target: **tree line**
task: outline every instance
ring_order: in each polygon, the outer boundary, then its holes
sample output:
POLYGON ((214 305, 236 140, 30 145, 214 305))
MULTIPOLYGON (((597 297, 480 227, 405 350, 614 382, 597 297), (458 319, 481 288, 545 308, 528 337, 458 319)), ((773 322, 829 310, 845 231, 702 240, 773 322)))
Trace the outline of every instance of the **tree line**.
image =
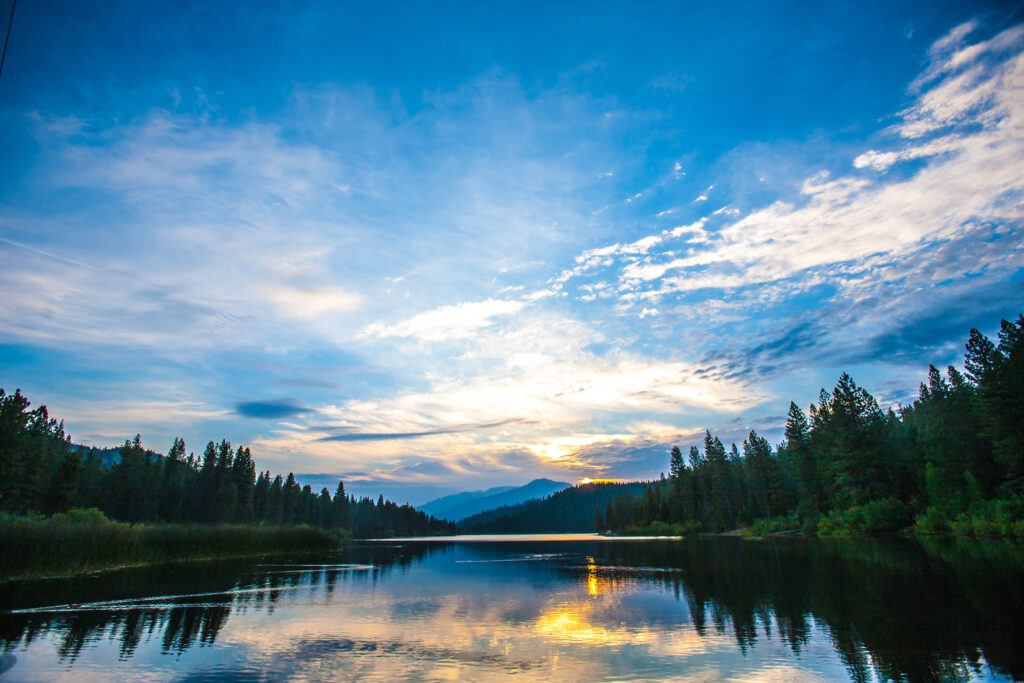
POLYGON ((621 531, 629 528, 722 531, 750 525, 768 532, 801 526, 824 533, 865 533, 893 531, 913 525, 918 532, 1024 536, 1024 317, 1002 321, 997 344, 973 328, 966 344, 963 372, 950 365, 944 374, 932 365, 913 404, 883 411, 873 397, 844 372, 831 392, 824 390, 806 412, 791 402, 782 442, 774 451, 767 440, 752 430, 740 446, 727 447, 707 430, 701 448, 692 445, 687 455, 673 446, 669 461, 669 476, 604 512, 595 510, 599 524, 621 531))
POLYGON ((106 462, 102 451, 73 445, 60 422, 50 417, 45 405, 30 410, 30 403, 18 390, 8 395, 0 388, 0 510, 21 514, 31 513, 56 514, 75 508, 97 508, 114 521, 219 524, 223 523, 289 525, 305 524, 327 529, 347 530, 357 537, 423 535, 455 532, 451 523, 433 518, 407 504, 401 506, 380 496, 376 501, 347 495, 342 480, 333 495, 325 486, 317 493, 308 484, 301 487, 291 472, 285 477, 265 471, 257 472, 249 447, 234 446, 226 440, 208 443, 201 457, 186 453, 185 441, 177 437, 165 456, 144 448, 139 434, 119 447, 113 462, 106 462))
POLYGON ((944 374, 932 366, 912 405, 882 411, 876 399, 844 372, 831 392, 824 389, 806 411, 791 402, 784 430, 785 440, 775 448, 753 429, 740 446, 727 446, 708 430, 701 444, 684 453, 677 445, 671 449, 668 476, 646 484, 578 486, 539 500, 471 517, 460 522, 459 529, 472 532, 556 532, 612 530, 619 533, 665 535, 705 531, 716 532, 748 527, 760 533, 801 529, 829 534, 890 532, 913 526, 917 532, 989 536, 1024 536, 1024 314, 1014 322, 1003 319, 996 344, 974 328, 967 343, 963 372, 950 365, 944 374))

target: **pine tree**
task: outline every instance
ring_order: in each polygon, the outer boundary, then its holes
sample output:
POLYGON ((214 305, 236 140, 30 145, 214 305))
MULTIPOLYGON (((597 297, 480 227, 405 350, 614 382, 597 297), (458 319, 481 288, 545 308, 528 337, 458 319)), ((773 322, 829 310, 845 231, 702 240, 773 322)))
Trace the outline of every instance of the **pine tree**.
POLYGON ((180 521, 181 517, 182 489, 182 480, 185 464, 184 460, 186 451, 185 442, 180 438, 175 438, 164 459, 161 477, 160 498, 158 516, 165 521, 180 521))
POLYGON ((277 525, 286 523, 286 499, 283 481, 281 475, 276 475, 270 487, 268 499, 268 521, 273 524, 277 525))
POLYGON ((718 530, 734 529, 736 520, 736 501, 732 500, 730 493, 732 489, 729 463, 724 446, 717 436, 714 437, 706 430, 704 456, 707 462, 709 486, 708 490, 710 519, 712 527, 718 530))
POLYGON ((237 501, 233 517, 236 522, 249 522, 253 520, 254 512, 255 465, 248 447, 238 446, 231 467, 231 481, 237 493, 237 501))
POLYGON ((253 497, 254 519, 259 522, 263 522, 267 521, 269 509, 269 503, 270 481, 269 471, 260 473, 254 486, 253 497))
POLYGON ((82 466, 81 456, 75 452, 68 451, 64 455, 58 467, 53 471, 45 498, 44 511, 50 514, 65 512, 69 509, 77 491, 79 476, 82 466))
POLYGON ((683 469, 685 469, 681 452, 678 446, 673 446, 671 450, 670 459, 670 477, 674 483, 677 483, 680 479, 683 469))
POLYGON ((821 512, 823 503, 822 486, 818 464, 810 448, 809 425, 803 412, 795 403, 791 402, 784 431, 787 455, 794 464, 799 498, 799 506, 804 517, 821 512))
POLYGON ((351 527, 350 510, 349 512, 350 502, 345 491, 343 481, 339 481, 332 503, 333 511, 333 526, 342 529, 348 529, 351 527))

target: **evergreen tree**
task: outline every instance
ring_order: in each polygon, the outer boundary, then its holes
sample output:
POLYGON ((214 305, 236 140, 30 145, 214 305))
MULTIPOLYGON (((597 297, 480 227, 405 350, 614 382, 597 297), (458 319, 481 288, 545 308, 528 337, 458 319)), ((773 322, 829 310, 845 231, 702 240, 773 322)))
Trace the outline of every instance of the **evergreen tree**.
POLYGON ((164 460, 161 481, 159 508, 159 517, 166 521, 180 521, 182 513, 183 478, 184 474, 186 449, 184 440, 176 437, 164 460))
POLYGON ((670 477, 675 483, 679 480, 683 470, 685 467, 681 452, 678 446, 673 446, 671 450, 670 459, 670 477))
POLYGON ((351 528, 351 523, 349 510, 350 502, 346 494, 343 481, 339 481, 332 503, 333 511, 333 525, 338 528, 347 529, 351 528))
POLYGON ((269 471, 260 473, 254 486, 253 497, 253 505, 254 519, 258 521, 266 521, 268 517, 269 507, 270 479, 269 471))
POLYGON ((805 516, 818 513, 822 510, 823 500, 822 484, 818 464, 810 448, 809 425, 803 412, 795 403, 791 402, 784 430, 787 454, 795 468, 795 477, 798 483, 799 505, 802 512, 805 516))
POLYGON ((300 523, 301 490, 294 477, 293 473, 289 472, 285 481, 283 489, 283 515, 282 522, 286 524, 295 524, 300 523))
POLYGON ((198 521, 213 523, 217 521, 218 508, 217 501, 219 494, 218 487, 217 466, 218 456, 216 444, 211 440, 205 447, 199 477, 199 485, 200 497, 196 499, 195 510, 195 517, 198 521))
POLYGON ((67 512, 76 495, 79 477, 82 467, 82 461, 80 455, 75 452, 68 451, 64 455, 59 465, 52 473, 44 502, 44 511, 49 514, 67 512))
POLYGON ((243 523, 253 521, 254 514, 255 465, 248 447, 238 446, 231 467, 231 481, 237 493, 237 500, 233 517, 234 521, 243 523))
POLYGON ((696 472, 704 462, 704 458, 703 456, 696 446, 691 446, 688 457, 690 469, 696 472))
POLYGON ((830 480, 829 496, 832 507, 843 508, 886 497, 891 493, 892 478, 883 453, 884 438, 884 417, 874 398, 856 384, 847 373, 843 373, 830 397, 824 390, 824 405, 820 400, 811 437, 813 447, 821 453, 825 468, 830 480))
POLYGON ((707 464, 708 472, 708 496, 710 519, 712 527, 717 530, 724 530, 734 528, 736 520, 736 501, 732 499, 730 493, 732 489, 729 463, 724 446, 717 436, 714 437, 706 430, 704 456, 707 464))
POLYGON ((270 487, 268 499, 269 500, 267 521, 274 525, 285 523, 286 517, 286 498, 283 481, 281 475, 276 475, 270 487))

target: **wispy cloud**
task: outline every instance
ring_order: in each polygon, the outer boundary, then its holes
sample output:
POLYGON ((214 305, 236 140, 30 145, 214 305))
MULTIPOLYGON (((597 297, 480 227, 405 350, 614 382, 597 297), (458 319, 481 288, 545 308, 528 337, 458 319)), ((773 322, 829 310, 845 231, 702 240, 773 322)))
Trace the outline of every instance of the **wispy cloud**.
POLYGON ((311 409, 303 406, 295 400, 289 399, 252 401, 236 403, 235 409, 238 414, 244 417, 263 419, 278 419, 315 412, 311 409))
POLYGON ((319 438, 318 441, 365 441, 402 440, 430 436, 473 432, 525 422, 521 417, 487 423, 463 425, 442 429, 438 429, 415 432, 361 432, 349 431, 319 438))
MULTIPOLYGON (((977 27, 971 23, 955 29, 932 49, 932 65, 916 83, 916 99, 900 114, 900 121, 878 140, 887 146, 866 151, 852 159, 853 172, 835 176, 823 171, 802 180, 797 201, 778 201, 740 216, 735 209, 714 211, 693 225, 646 237, 658 248, 630 255, 617 244, 586 250, 576 259, 581 265, 561 278, 566 286, 590 269, 612 279, 623 304, 649 310, 652 301, 695 320, 709 304, 743 315, 752 298, 774 307, 802 294, 832 290, 824 305, 865 315, 855 327, 862 332, 903 310, 929 305, 918 297, 922 287, 953 296, 952 281, 981 292, 1021 267, 1024 178, 1016 171, 1024 152, 1024 27, 1013 27, 986 41, 965 47, 961 41, 977 27), (687 235, 687 242, 670 241, 687 235)), ((580 298, 592 301, 593 283, 580 284, 580 298)), ((836 331, 849 343, 851 328, 836 331)))
POLYGON ((490 299, 480 302, 470 302, 440 307, 417 315, 407 320, 391 325, 376 323, 369 326, 362 332, 362 336, 389 337, 412 337, 422 341, 439 341, 471 337, 481 329, 493 325, 495 317, 506 316, 519 312, 526 305, 523 301, 490 299))

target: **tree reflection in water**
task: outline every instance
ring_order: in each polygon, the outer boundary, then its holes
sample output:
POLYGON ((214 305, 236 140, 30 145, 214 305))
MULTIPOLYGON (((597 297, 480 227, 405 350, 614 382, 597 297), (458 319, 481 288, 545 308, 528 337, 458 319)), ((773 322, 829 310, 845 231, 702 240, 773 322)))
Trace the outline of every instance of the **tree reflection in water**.
POLYGON ((759 631, 768 637, 774 630, 796 655, 808 641, 813 622, 825 626, 852 679, 870 680, 873 673, 883 680, 968 680, 982 658, 1003 675, 1024 680, 1024 633, 1019 616, 1024 605, 1024 544, 1008 541, 925 541, 865 539, 773 539, 707 538, 680 542, 608 543, 597 546, 596 565, 562 567, 588 584, 588 590, 627 590, 632 583, 658 583, 687 603, 692 624, 698 634, 731 632, 743 651, 756 644, 759 631))
POLYGON ((368 574, 373 581, 395 569, 404 570, 423 557, 444 548, 438 544, 409 546, 399 552, 382 545, 367 547, 363 555, 365 564, 331 564, 318 557, 274 559, 254 565, 252 561, 168 565, 152 568, 109 572, 72 578, 9 583, 0 597, 0 654, 4 654, 54 632, 62 639, 57 651, 62 662, 73 663, 86 645, 106 639, 118 643, 122 661, 132 656, 144 634, 162 633, 162 654, 182 653, 194 645, 212 645, 234 609, 265 610, 271 614, 282 593, 320 585, 328 595, 333 594, 337 582, 355 572, 368 574))
POLYGON ((547 675, 542 654, 515 649, 544 641, 571 647, 658 649, 669 638, 676 652, 708 651, 710 644, 731 638, 745 658, 768 640, 782 642, 796 659, 826 638, 853 680, 963 680, 984 676, 982 661, 1001 675, 1024 680, 1024 628, 1018 620, 1024 606, 1024 548, 1020 543, 985 541, 766 539, 711 537, 673 541, 501 542, 466 545, 435 542, 356 544, 338 557, 169 566, 58 580, 8 584, 0 594, 0 655, 26 649, 46 637, 57 642, 57 657, 70 668, 88 646, 105 640, 115 644, 121 660, 132 658, 141 642, 157 638, 161 654, 178 656, 196 646, 213 646, 233 615, 244 613, 271 615, 279 604, 312 603, 340 615, 354 593, 391 592, 401 583, 404 599, 389 604, 388 627, 377 638, 333 629, 306 643, 339 656, 409 657, 490 667, 509 673, 547 675), (473 628, 504 634, 497 650, 417 639, 403 630, 416 620, 443 628, 444 622, 430 602, 438 595, 491 607, 443 618, 473 621, 473 628))

